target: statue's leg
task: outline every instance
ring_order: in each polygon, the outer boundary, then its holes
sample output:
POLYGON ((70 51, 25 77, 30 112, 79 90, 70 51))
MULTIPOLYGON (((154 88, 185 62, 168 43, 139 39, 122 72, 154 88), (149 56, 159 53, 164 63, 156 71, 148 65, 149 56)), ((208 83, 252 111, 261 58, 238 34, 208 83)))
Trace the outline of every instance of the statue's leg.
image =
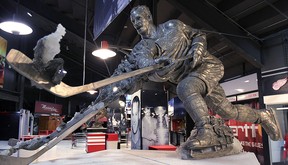
POLYGON ((220 85, 218 85, 212 92, 212 93, 205 98, 207 105, 223 118, 226 119, 233 119, 244 122, 251 122, 257 124, 261 124, 263 128, 264 128, 266 132, 272 140, 279 140, 280 136, 280 130, 278 126, 273 113, 272 110, 265 109, 263 110, 257 110, 252 108, 248 106, 238 104, 234 105, 229 102, 226 98, 224 92, 224 91, 220 85))
MULTIPOLYGON (((179 147, 178 152, 183 159, 187 159, 187 158, 191 157, 190 152, 195 150, 202 152, 202 150, 209 148, 209 149, 213 148, 208 152, 216 152, 215 146, 221 148, 218 150, 222 150, 222 145, 225 145, 233 143, 233 136, 232 132, 228 127, 224 125, 224 122, 219 121, 223 119, 216 119, 210 116, 208 110, 207 105, 203 97, 206 93, 206 85, 201 79, 194 77, 187 77, 178 84, 177 88, 177 92, 178 96, 182 101, 187 112, 191 117, 195 123, 195 127, 192 131, 190 136, 184 144, 179 147)), ((192 157, 194 157, 193 152, 192 157)))

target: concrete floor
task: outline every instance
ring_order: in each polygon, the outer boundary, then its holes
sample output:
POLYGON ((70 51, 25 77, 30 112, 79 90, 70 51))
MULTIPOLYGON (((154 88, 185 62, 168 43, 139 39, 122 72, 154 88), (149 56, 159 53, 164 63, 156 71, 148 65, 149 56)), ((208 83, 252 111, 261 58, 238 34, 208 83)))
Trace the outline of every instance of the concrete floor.
MULTIPOLYGON (((167 151, 145 150, 130 150, 130 146, 125 144, 121 144, 121 149, 112 149, 96 152, 90 153, 86 153, 85 148, 85 143, 77 143, 77 147, 71 147, 71 140, 63 140, 43 155, 41 156, 32 163, 34 165, 76 165, 80 164, 89 165, 93 164, 102 165, 120 165, 124 164, 135 165, 162 165, 160 164, 169 165, 186 165, 190 164, 197 165, 241 165, 245 164, 254 165, 259 165, 258 161, 253 153, 244 152, 240 154, 222 157, 198 160, 181 160, 177 155, 175 151, 167 151)), ((0 149, 4 149, 7 148, 7 142, 3 141, 0 141, 0 149)), ((20 153, 20 155, 27 155, 27 153, 20 153)))

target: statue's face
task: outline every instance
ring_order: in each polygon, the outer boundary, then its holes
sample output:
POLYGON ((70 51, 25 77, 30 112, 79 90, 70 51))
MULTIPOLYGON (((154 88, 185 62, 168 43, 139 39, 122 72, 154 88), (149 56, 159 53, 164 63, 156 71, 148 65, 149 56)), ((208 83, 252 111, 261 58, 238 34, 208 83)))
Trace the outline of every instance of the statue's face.
POLYGON ((130 18, 132 23, 134 27, 141 36, 146 36, 147 32, 148 34, 150 24, 151 24, 151 20, 147 14, 141 13, 138 11, 134 11, 133 13, 132 11, 130 18))

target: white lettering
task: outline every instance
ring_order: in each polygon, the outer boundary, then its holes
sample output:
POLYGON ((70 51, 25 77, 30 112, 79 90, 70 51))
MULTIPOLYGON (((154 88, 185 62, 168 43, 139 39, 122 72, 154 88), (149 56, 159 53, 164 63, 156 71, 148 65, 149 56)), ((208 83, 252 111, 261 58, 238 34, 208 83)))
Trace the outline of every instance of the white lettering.
POLYGON ((258 142, 254 142, 244 141, 240 141, 241 145, 243 146, 250 147, 263 148, 263 144, 258 142))
POLYGON ((45 104, 41 104, 41 108, 45 110, 58 113, 58 110, 54 107, 52 107, 54 106, 50 107, 45 104))
POLYGON ((256 138, 256 130, 258 130, 258 126, 254 125, 256 124, 251 124, 251 126, 249 126, 246 124, 243 126, 230 126, 231 130, 232 128, 233 135, 238 137, 240 132, 244 132, 245 136, 245 137, 249 137, 248 132, 249 128, 251 130, 251 134, 252 138, 256 138))

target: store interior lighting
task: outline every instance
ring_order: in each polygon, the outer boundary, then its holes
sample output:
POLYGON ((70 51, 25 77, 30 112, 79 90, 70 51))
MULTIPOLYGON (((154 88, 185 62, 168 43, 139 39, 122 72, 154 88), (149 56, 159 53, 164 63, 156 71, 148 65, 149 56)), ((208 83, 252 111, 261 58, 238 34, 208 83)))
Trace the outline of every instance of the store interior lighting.
POLYGON ((104 59, 110 58, 115 56, 116 54, 115 52, 107 48, 109 47, 109 46, 107 41, 101 41, 101 48, 94 51, 92 53, 94 56, 104 59))
MULTIPOLYGON (((15 35, 27 35, 32 33, 33 32, 32 28, 23 22, 19 21, 16 17, 18 14, 20 0, 18 0, 16 9, 16 13, 13 14, 13 16, 12 20, 5 21, 0 23, 0 29, 8 33, 15 35)), ((29 14, 27 13, 31 18, 32 16, 32 14, 30 12, 29 14)))
POLYGON ((12 21, 7 21, 0 23, 0 29, 1 29, 6 32, 9 33, 16 35, 27 35, 32 33, 33 32, 32 28, 25 24, 20 22, 12 21))

